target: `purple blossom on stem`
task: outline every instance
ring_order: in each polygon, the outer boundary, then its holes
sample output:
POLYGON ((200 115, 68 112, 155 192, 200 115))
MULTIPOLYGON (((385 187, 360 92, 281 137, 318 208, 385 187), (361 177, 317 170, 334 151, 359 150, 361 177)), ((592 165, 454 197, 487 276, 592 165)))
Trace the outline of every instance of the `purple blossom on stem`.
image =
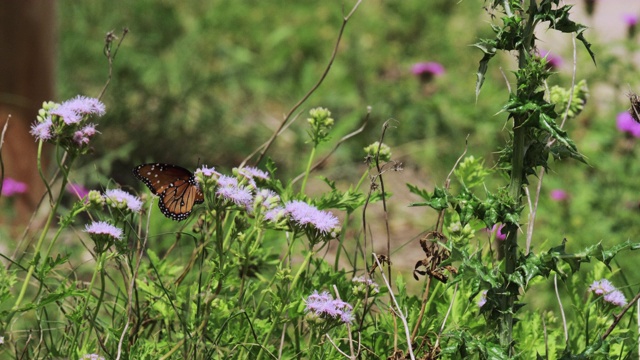
POLYGON ((552 200, 557 201, 563 201, 567 199, 568 198, 568 194, 564 190, 560 189, 553 189, 550 193, 552 200))
POLYGON ((637 14, 623 14, 622 16, 623 20, 628 27, 632 27, 637 25, 639 19, 637 14))
POLYGON ((563 65, 564 61, 560 56, 554 54, 549 51, 541 50, 538 51, 538 56, 545 59, 547 63, 548 68, 554 70, 559 68, 563 65))
POLYGON ((120 189, 112 189, 106 191, 104 197, 107 204, 121 209, 127 209, 134 213, 139 213, 142 209, 142 201, 137 197, 127 192, 120 189))
POLYGON ((414 75, 419 76, 427 75, 432 77, 433 76, 439 76, 445 73, 444 67, 440 63, 434 62, 420 62, 412 65, 411 71, 414 75))
POLYGON ((616 288, 612 285, 610 281, 606 279, 602 279, 598 281, 594 281, 589 288, 590 291, 594 292, 594 294, 599 295, 603 295, 611 292, 616 290, 616 288))
POLYGON ((605 279, 601 279, 593 282, 589 288, 594 294, 600 296, 604 295, 603 300, 617 306, 623 306, 627 304, 626 298, 622 292, 618 290, 613 286, 609 280, 605 279))
POLYGON ((220 176, 221 174, 216 171, 214 167, 209 168, 208 166, 204 165, 197 169, 195 173, 197 174, 199 173, 203 175, 201 176, 207 177, 220 176))
POLYGON ((74 112, 79 115, 87 115, 94 114, 102 117, 105 113, 105 105, 101 101, 97 99, 78 95, 78 96, 72 99, 66 101, 61 104, 60 108, 68 109, 74 112))
POLYGON ((282 219, 286 216, 286 212, 284 208, 279 206, 277 207, 267 211, 264 216, 265 220, 267 220, 271 222, 276 223, 282 219))
POLYGON ((227 175, 221 175, 218 180, 218 186, 220 187, 224 187, 237 186, 239 181, 235 178, 227 175))
POLYGON ((320 210, 313 206, 301 201, 297 200, 288 203, 285 205, 285 209, 294 223, 302 227, 311 226, 318 230, 321 233, 325 235, 330 233, 338 228, 339 219, 329 212, 320 210))
POLYGON ((2 188, 1 195, 7 197, 27 192, 28 187, 26 183, 21 182, 9 177, 4 177, 2 184, 2 188))
POLYGON ((330 319, 337 320, 345 324, 350 324, 353 320, 352 309, 351 305, 339 299, 335 299, 326 291, 319 294, 318 291, 315 291, 307 298, 305 311, 313 317, 324 319, 330 319))
POLYGON ((66 125, 70 125, 78 123, 82 120, 82 116, 70 108, 61 104, 58 108, 52 110, 50 114, 55 115, 63 119, 63 120, 66 125))
POLYGON ((266 172, 257 168, 253 167, 244 167, 238 169, 238 174, 240 174, 248 178, 253 179, 257 178, 263 180, 268 180, 270 175, 266 172))
POLYGON ((85 136, 85 135, 81 130, 74 132, 73 140, 79 145, 87 145, 90 141, 89 137, 85 136))
POLYGON ((47 117, 44 122, 38 122, 34 123, 31 127, 30 134, 34 136, 38 140, 42 141, 46 141, 52 138, 52 128, 53 124, 51 118, 52 117, 47 117))
POLYGON ((100 116, 105 114, 105 105, 97 99, 82 96, 78 96, 66 101, 51 111, 51 114, 58 116, 63 119, 64 123, 67 125, 75 124, 82 121, 84 115, 89 115, 94 114, 100 116))
POLYGON ((635 138, 640 138, 640 124, 634 120, 632 115, 627 112, 622 112, 617 115, 616 123, 618 130, 624 133, 629 133, 635 138))
POLYGON ((215 194, 221 198, 230 201, 239 206, 249 209, 253 201, 253 195, 250 189, 244 186, 238 184, 238 179, 224 175, 221 175, 218 181, 218 188, 215 194))
POLYGON ((626 305, 627 301, 624 295, 621 291, 617 290, 614 291, 609 293, 604 296, 604 300, 614 305, 619 306, 621 307, 626 305))
POLYGON ((495 236, 497 240, 505 240, 507 235, 506 233, 503 233, 504 224, 499 224, 501 225, 495 224, 492 228, 488 229, 487 230, 491 233, 495 232, 496 234, 495 236))
POLYGON ((118 240, 122 239, 123 235, 123 231, 121 229, 103 221, 95 221, 90 224, 86 225, 85 232, 95 235, 105 235, 114 239, 118 240))
POLYGON ((267 189, 259 189, 254 198, 253 208, 255 209, 260 206, 265 210, 270 210, 278 206, 280 202, 280 197, 274 191, 267 189))

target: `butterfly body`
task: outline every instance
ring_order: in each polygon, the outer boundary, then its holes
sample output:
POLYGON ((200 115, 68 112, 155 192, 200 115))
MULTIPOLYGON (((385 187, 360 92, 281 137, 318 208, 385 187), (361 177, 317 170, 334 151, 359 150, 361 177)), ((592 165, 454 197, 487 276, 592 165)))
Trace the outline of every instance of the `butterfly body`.
POLYGON ((184 220, 188 217, 192 210, 194 205, 204 202, 204 197, 196 180, 194 175, 188 170, 175 165, 159 163, 149 163, 140 165, 134 168, 133 172, 136 178, 140 180, 150 189, 152 193, 160 198, 158 204, 161 211, 166 217, 178 221, 184 220))

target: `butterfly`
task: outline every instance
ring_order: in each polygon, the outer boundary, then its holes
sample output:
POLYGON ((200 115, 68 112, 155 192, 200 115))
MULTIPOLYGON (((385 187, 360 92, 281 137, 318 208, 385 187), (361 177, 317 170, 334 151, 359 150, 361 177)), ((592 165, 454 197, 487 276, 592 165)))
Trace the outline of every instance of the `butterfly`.
POLYGON ((150 189, 152 193, 160 198, 158 204, 161 211, 165 216, 173 220, 180 221, 185 220, 191 212, 195 204, 199 204, 204 202, 204 197, 196 180, 194 175, 188 170, 175 165, 158 163, 141 164, 133 169, 134 176, 140 180, 150 189))

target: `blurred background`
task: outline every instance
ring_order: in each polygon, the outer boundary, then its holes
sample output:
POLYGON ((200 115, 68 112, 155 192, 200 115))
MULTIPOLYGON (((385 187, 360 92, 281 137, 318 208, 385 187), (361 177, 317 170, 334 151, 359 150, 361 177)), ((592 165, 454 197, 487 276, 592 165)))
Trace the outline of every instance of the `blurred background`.
MULTIPOLYGON (((19 133, 8 135, 3 150, 6 176, 29 185, 28 190, 0 200, 3 223, 20 222, 19 207, 28 214, 43 192, 35 168, 35 142, 26 134, 43 100, 63 101, 79 94, 96 98, 107 80, 109 69, 103 50, 105 34, 110 31, 121 37, 123 27, 129 30, 114 60, 112 79, 103 99, 108 113, 100 120, 91 155, 83 157, 71 180, 93 190, 116 184, 128 189, 142 189, 131 173, 131 167, 144 162, 170 162, 193 170, 202 163, 227 172, 271 136, 291 107, 319 80, 335 46, 343 17, 355 2, 342 0, 312 1, 90 1, 57 0, 2 5, 2 108, 0 125, 13 113, 9 128, 19 133), (17 78, 17 74, 29 74, 26 80, 17 78)), ((364 1, 346 27, 335 62, 322 85, 295 114, 300 118, 279 137, 268 155, 277 162, 279 178, 289 179, 303 171, 310 144, 306 143, 306 119, 309 108, 329 107, 337 123, 332 137, 336 140, 360 127, 369 105, 373 109, 366 130, 343 145, 317 174, 329 177, 345 189, 365 172, 363 147, 379 139, 383 122, 395 118, 394 127, 387 132, 385 142, 392 147, 393 159, 404 162, 405 172, 389 174, 385 182, 392 193, 390 219, 397 265, 411 269, 417 259, 407 247, 419 233, 435 226, 435 211, 407 206, 418 199, 407 192, 406 182, 429 189, 441 185, 468 141, 468 154, 485 159, 486 166, 493 167, 499 147, 507 140, 509 123, 501 109, 508 99, 508 85, 513 86, 514 57, 500 56, 492 64, 478 99, 475 95, 476 70, 482 53, 472 46, 480 38, 492 38, 492 13, 481 0, 364 1), (425 62, 440 63, 444 71, 425 76, 416 73, 415 65, 425 62)), ((551 163, 550 173, 544 178, 533 243, 537 252, 559 244, 565 236, 569 253, 601 241, 606 247, 639 237, 640 189, 637 137, 640 133, 618 127, 617 116, 629 108, 627 93, 638 90, 638 37, 635 32, 640 6, 636 0, 576 1, 572 18, 590 27, 584 34, 593 45, 598 65, 593 64, 580 42, 575 49, 571 37, 539 30, 539 49, 553 59, 556 72, 549 84, 570 88, 573 75, 573 55, 576 51, 576 82, 586 78, 591 94, 584 112, 565 127, 590 165, 569 161, 551 163)), ((328 189, 318 179, 308 190, 314 195, 328 189)), ((505 183, 498 173, 486 186, 491 190, 505 183)), ((616 258, 623 264, 634 265, 632 253, 616 258)), ((4 243, 14 241, 5 228, 0 234, 4 243)), ((629 272, 630 283, 638 284, 640 276, 629 272)), ((319 152, 327 153, 334 144, 329 144, 319 152)))

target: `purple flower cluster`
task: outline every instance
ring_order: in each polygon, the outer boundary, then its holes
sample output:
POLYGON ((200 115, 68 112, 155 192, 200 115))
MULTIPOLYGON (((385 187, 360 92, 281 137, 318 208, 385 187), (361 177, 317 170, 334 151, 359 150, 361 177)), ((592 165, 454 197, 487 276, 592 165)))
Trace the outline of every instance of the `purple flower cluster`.
POLYGON ((1 196, 5 196, 7 197, 12 196, 17 194, 26 193, 28 188, 26 183, 21 182, 9 177, 5 177, 2 183, 2 187, 1 196))
POLYGON ((120 240, 123 236, 123 232, 121 229, 103 221, 95 221, 85 227, 85 232, 90 234, 99 236, 104 235, 109 237, 113 239, 120 240))
POLYGON ((249 209, 253 201, 253 195, 251 191, 248 187, 238 184, 238 180, 236 178, 225 175, 221 175, 218 179, 218 188, 216 191, 216 195, 221 198, 229 201, 237 205, 246 209, 249 209))
POLYGON ((259 207, 262 212, 268 213, 271 210, 276 209, 280 203, 280 196, 273 191, 268 189, 259 189, 256 194, 253 200, 253 211, 258 210, 259 207))
POLYGON ((101 116, 105 114, 105 105, 97 99, 80 96, 77 97, 66 101, 59 105, 52 103, 45 103, 43 109, 41 110, 37 121, 32 125, 30 133, 39 141, 50 141, 56 143, 60 143, 69 148, 74 146, 79 148, 86 147, 93 136, 97 134, 96 125, 91 123, 85 123, 87 118, 92 115, 101 116))
POLYGON ((306 306, 305 310, 309 316, 306 318, 309 320, 315 320, 319 319, 326 320, 334 320, 346 324, 350 324, 353 320, 352 309, 353 309, 351 305, 339 299, 335 299, 326 291, 319 293, 315 291, 306 299, 306 306))
POLYGON ((628 133, 635 138, 640 138, 640 123, 636 122, 632 116, 629 112, 623 112, 618 114, 616 119, 616 123, 618 130, 624 133, 628 133))
POLYGON ((297 200, 287 203, 284 208, 285 213, 289 215, 293 223, 303 228, 309 226, 314 228, 321 234, 326 235, 337 230, 339 226, 339 219, 329 212, 320 210, 313 206, 301 201, 297 200))
POLYGON ((269 180, 269 174, 266 172, 257 168, 253 167, 241 167, 243 168, 238 168, 236 169, 238 174, 249 179, 269 180))
POLYGON ((82 121, 84 115, 90 115, 95 114, 102 117, 105 113, 105 106, 98 99, 81 96, 76 97, 66 101, 56 108, 51 111, 51 115, 56 115, 62 118, 67 125, 75 124, 82 121))
POLYGON ((604 301, 605 301, 617 306, 623 306, 627 304, 627 300, 622 292, 614 287, 609 280, 605 279, 601 279, 593 282, 589 288, 594 294, 600 296, 604 295, 604 301))
POLYGON ((133 213, 139 213, 142 209, 142 201, 137 197, 127 192, 120 189, 112 189, 106 191, 104 197, 105 202, 110 206, 118 208, 122 210, 127 210, 133 213))

